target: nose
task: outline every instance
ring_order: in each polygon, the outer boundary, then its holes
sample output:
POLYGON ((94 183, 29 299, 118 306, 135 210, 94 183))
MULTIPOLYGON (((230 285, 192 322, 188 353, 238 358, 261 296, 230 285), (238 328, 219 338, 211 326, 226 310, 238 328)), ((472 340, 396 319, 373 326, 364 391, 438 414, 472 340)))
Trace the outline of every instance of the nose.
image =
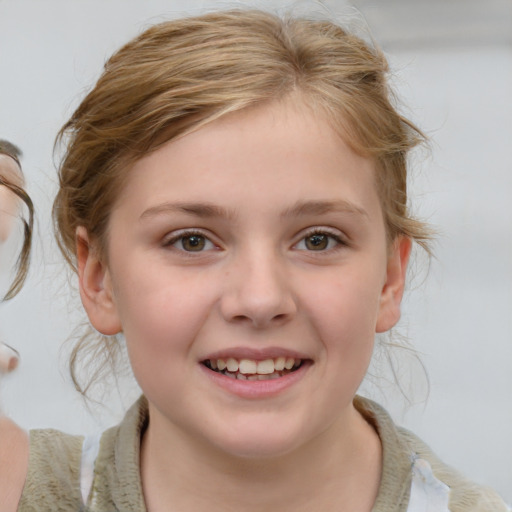
POLYGON ((263 328, 288 322, 298 310, 292 289, 292 284, 289 272, 281 258, 270 251, 258 250, 248 250, 245 254, 241 254, 232 261, 225 275, 224 290, 221 300, 221 312, 226 321, 233 323, 245 323, 257 328, 263 328))

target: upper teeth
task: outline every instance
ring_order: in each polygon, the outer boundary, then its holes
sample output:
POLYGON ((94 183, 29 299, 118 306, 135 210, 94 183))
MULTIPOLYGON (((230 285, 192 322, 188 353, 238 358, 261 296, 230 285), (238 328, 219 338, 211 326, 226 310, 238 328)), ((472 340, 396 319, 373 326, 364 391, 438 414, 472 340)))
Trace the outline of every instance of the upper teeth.
POLYGON ((289 357, 278 357, 278 358, 259 361, 248 359, 244 359, 238 360, 234 358, 220 359, 210 359, 209 362, 212 369, 217 369, 220 371, 227 370, 232 373, 238 372, 246 375, 253 374, 267 375, 271 374, 275 371, 291 370, 294 366, 298 366, 302 360, 289 357))

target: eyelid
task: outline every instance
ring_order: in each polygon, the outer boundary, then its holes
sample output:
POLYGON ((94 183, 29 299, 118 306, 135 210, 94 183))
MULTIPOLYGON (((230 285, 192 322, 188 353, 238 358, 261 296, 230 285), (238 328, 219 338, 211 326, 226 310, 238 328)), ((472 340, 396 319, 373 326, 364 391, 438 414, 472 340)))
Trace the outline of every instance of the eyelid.
MULTIPOLYGON (((162 246, 170 248, 171 247, 182 238, 186 238, 188 236, 200 236, 204 238, 208 241, 213 245, 213 249, 219 249, 220 245, 213 240, 214 237, 208 232, 199 228, 183 228, 185 229, 176 230, 169 233, 163 238, 162 242, 162 246)), ((175 247, 175 249, 181 253, 184 253, 188 255, 198 255, 202 253, 211 251, 212 249, 206 249, 203 251, 186 251, 175 247)))
POLYGON ((298 239, 293 245, 293 248, 295 248, 302 242, 307 238, 317 234, 322 234, 327 236, 333 239, 337 242, 336 246, 329 249, 324 250, 320 251, 309 251, 306 249, 297 249, 313 253, 318 252, 318 254, 331 252, 349 245, 349 243, 346 235, 345 235, 339 230, 334 228, 323 226, 315 226, 304 230, 299 234, 298 239))

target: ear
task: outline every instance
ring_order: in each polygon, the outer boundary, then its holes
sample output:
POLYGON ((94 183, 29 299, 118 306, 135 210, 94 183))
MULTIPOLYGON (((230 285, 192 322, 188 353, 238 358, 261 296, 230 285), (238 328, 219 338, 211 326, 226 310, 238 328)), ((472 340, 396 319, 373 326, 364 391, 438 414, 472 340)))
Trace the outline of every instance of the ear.
POLYGON ((83 227, 78 227, 76 233, 76 245, 80 295, 81 299, 90 321, 96 330, 105 335, 114 335, 120 332, 122 328, 114 299, 109 269, 100 257, 99 252, 89 240, 87 230, 83 227))
POLYGON ((412 245, 411 239, 404 236, 400 236, 395 240, 390 248, 388 259, 386 275, 386 280, 381 294, 378 317, 376 325, 376 332, 381 333, 389 330, 399 321, 401 312, 400 307, 405 285, 406 272, 412 245))

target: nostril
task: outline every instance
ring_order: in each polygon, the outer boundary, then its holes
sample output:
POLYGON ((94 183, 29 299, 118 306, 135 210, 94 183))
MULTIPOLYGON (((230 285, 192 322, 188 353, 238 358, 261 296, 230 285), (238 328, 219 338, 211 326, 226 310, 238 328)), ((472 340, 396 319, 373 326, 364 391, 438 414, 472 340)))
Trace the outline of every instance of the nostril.
POLYGON ((290 315, 286 313, 282 313, 275 315, 259 315, 255 314, 251 316, 247 315, 236 315, 231 317, 230 321, 234 323, 245 323, 250 324, 256 327, 263 327, 275 324, 285 323, 288 319, 290 315))
POLYGON ((293 317, 298 308, 292 290, 280 271, 278 264, 273 258, 269 259, 266 252, 259 250, 256 255, 250 254, 253 260, 239 265, 239 272, 230 274, 226 287, 223 291, 220 302, 220 311, 226 322, 247 323, 257 327, 262 327, 276 322, 281 323, 293 317))

